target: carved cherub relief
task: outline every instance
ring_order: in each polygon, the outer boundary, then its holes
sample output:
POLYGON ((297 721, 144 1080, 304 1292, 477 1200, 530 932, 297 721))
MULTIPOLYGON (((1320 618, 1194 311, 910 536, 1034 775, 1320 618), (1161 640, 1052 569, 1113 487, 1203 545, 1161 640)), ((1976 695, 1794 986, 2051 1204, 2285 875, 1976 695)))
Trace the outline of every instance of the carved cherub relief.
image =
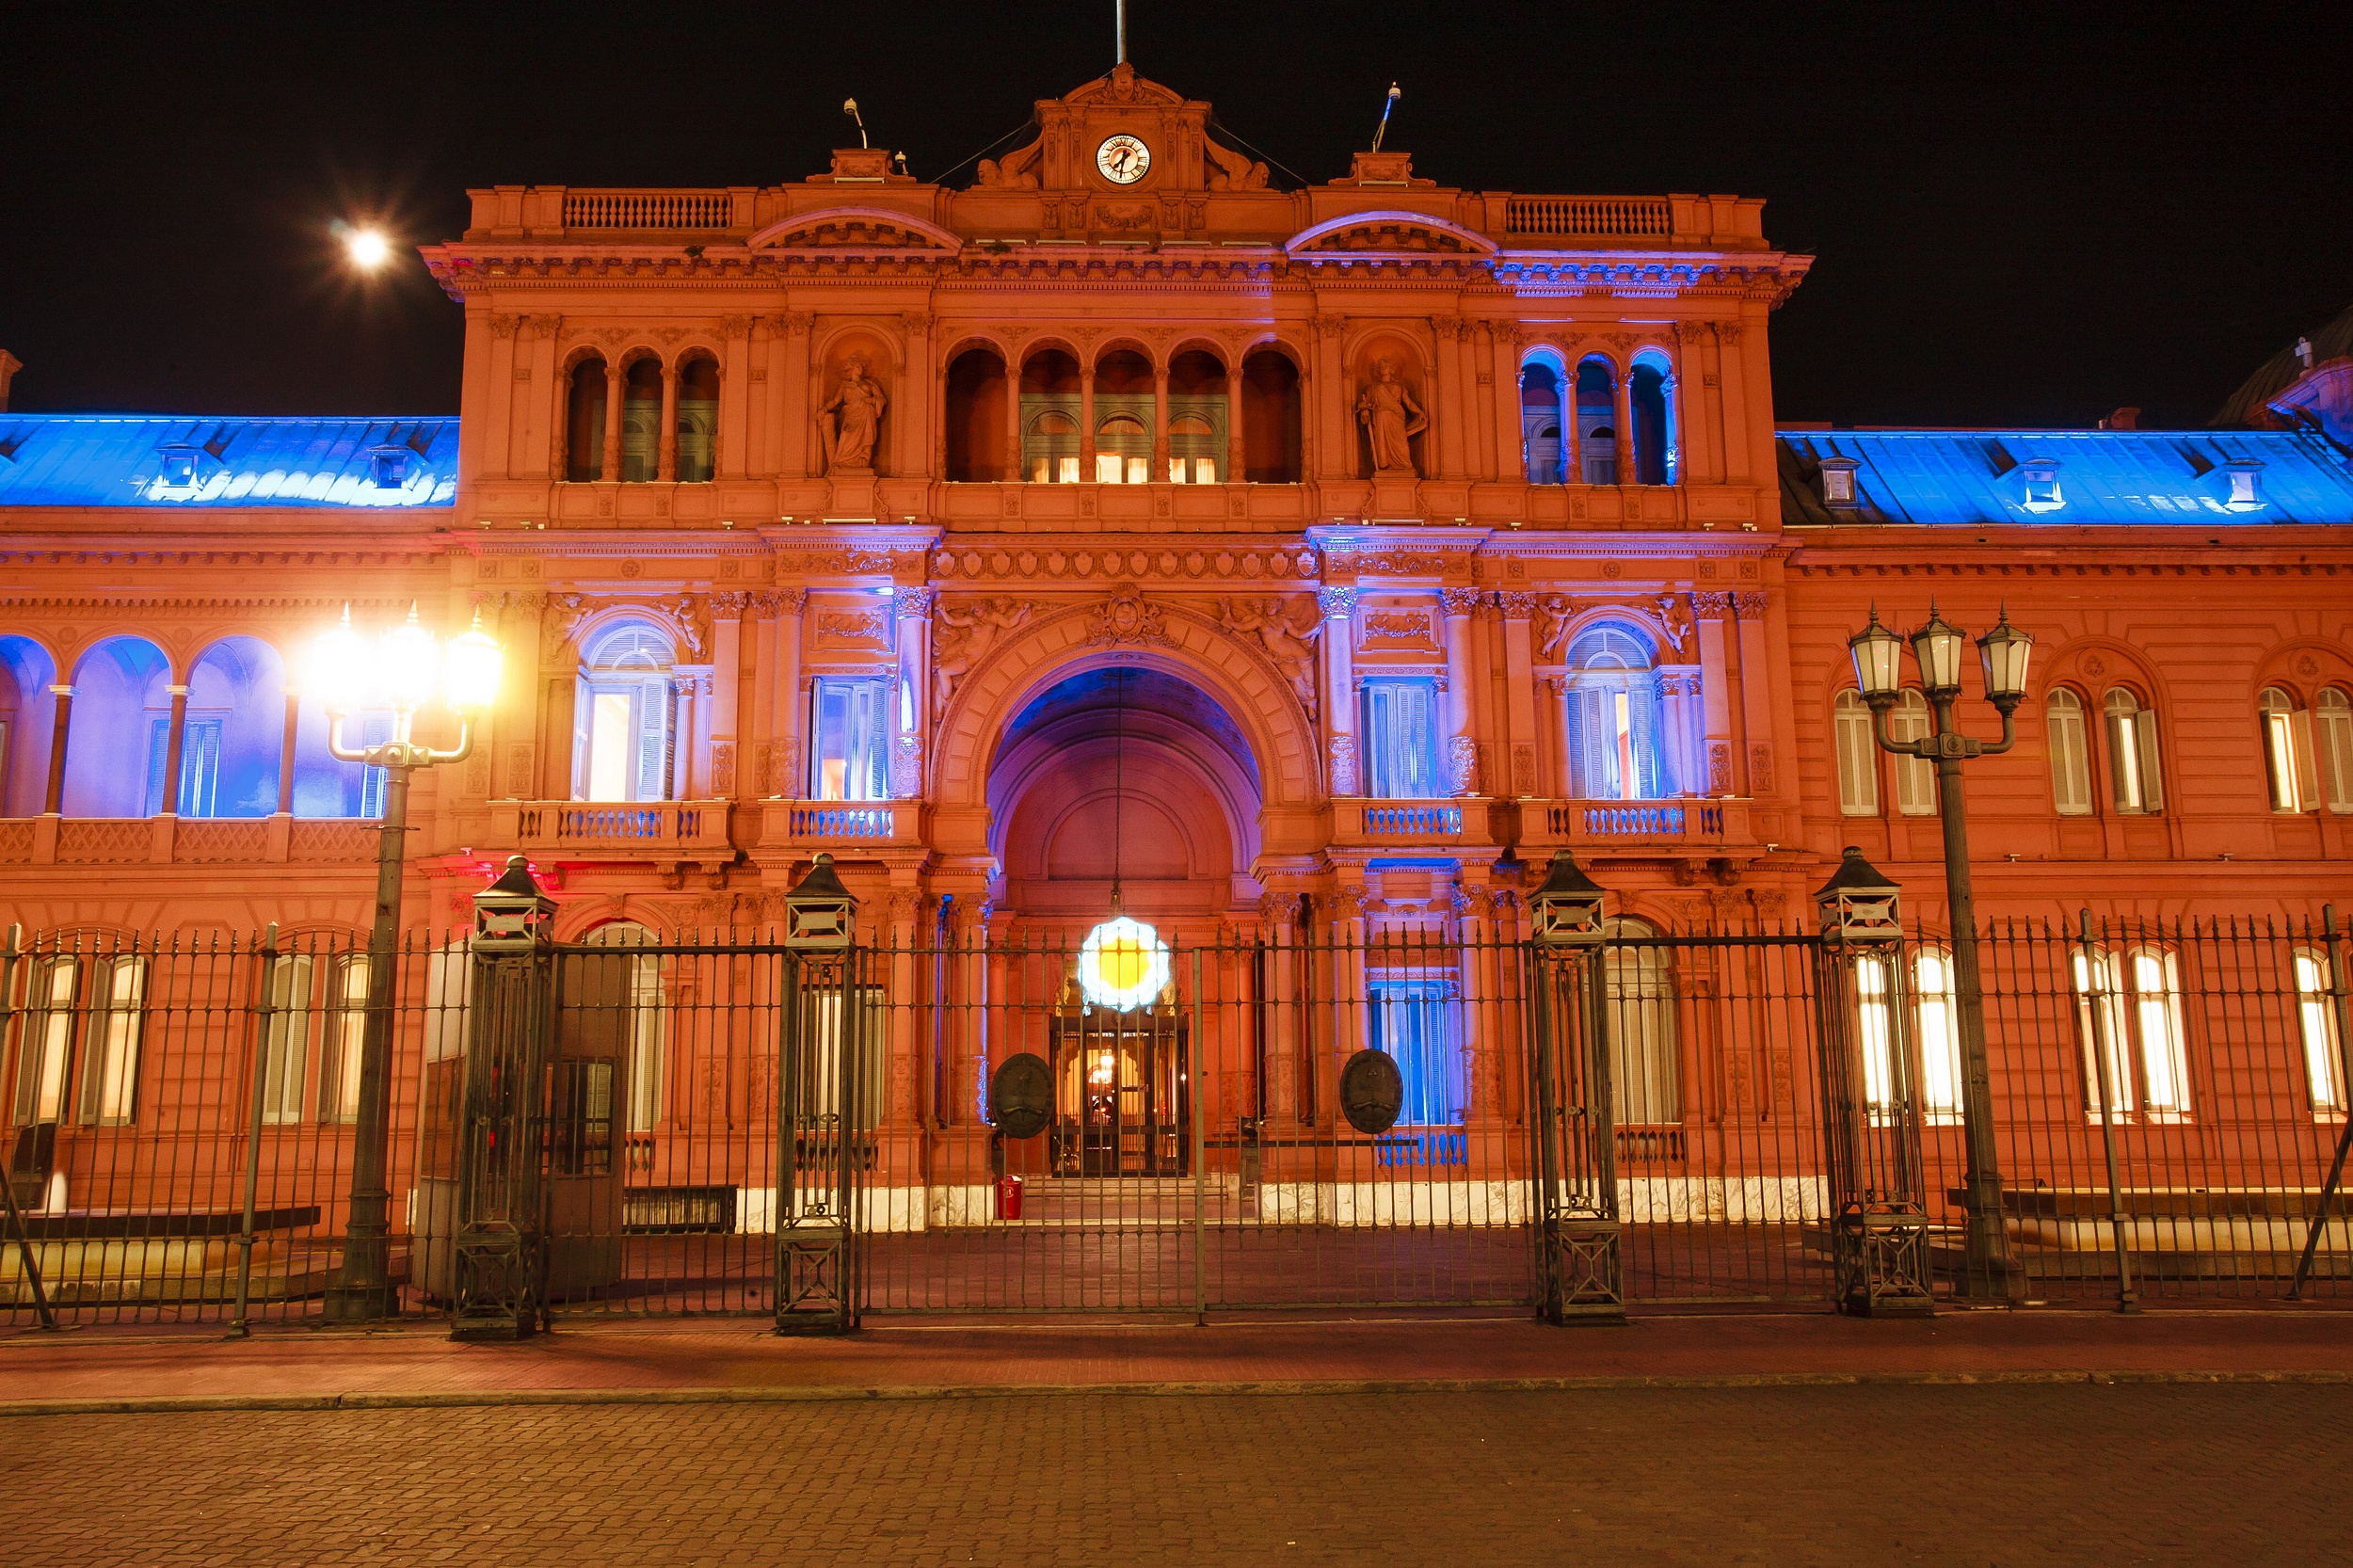
POLYGON ((1309 718, 1318 716, 1315 646, 1323 627, 1321 619, 1313 603, 1287 606, 1283 599, 1241 597, 1220 600, 1220 624, 1238 636, 1255 637, 1290 686, 1309 718), (1305 618, 1294 613, 1304 609, 1305 618))
POLYGON ((936 609, 933 654, 936 712, 944 714, 960 679, 978 666, 1003 633, 1018 627, 1032 616, 1035 606, 1004 596, 968 601, 960 608, 942 599, 936 609))

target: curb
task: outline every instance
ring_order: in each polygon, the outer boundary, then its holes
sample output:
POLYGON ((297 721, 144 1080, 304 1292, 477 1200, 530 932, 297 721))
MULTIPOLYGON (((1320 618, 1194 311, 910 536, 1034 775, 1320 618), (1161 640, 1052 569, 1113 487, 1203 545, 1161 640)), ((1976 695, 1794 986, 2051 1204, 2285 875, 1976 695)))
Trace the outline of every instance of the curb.
POLYGON ((1344 1379, 1225 1382, 1150 1382, 1070 1384, 985 1384, 535 1390, 72 1399, 0 1401, 0 1417, 222 1412, 305 1412, 538 1406, 696 1406, 1094 1397, 1162 1398, 1598 1392, 1606 1391, 1868 1386, 2353 1384, 2353 1370, 2218 1371, 2126 1370, 1933 1371, 1850 1373, 1827 1372, 1422 1380, 1344 1379))

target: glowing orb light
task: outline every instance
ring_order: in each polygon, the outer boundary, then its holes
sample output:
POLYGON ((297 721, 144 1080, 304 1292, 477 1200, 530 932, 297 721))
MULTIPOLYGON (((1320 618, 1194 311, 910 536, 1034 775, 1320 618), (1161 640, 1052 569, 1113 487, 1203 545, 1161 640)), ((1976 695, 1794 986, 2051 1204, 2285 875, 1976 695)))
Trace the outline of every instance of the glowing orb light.
POLYGON ((1100 923, 1089 932, 1080 951, 1078 967, 1081 991, 1090 1003, 1124 1013, 1153 1002, 1168 984, 1171 976, 1170 953, 1152 926, 1121 916, 1100 923))
POLYGON ((353 229, 344 235, 345 248, 352 262, 362 269, 375 270, 390 258, 391 244, 381 232, 368 229, 353 229))

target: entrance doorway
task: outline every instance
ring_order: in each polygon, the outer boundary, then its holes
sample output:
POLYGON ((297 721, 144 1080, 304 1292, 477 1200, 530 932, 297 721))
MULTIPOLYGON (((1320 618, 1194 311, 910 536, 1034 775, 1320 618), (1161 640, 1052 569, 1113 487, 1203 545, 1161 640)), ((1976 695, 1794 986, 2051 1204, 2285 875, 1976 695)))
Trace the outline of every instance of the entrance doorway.
POLYGON ((1048 1024, 1049 1062, 1056 1086, 1056 1116, 1049 1146, 1050 1170, 1059 1176, 1170 1176, 1190 1175, 1191 1079, 1186 1021, 1174 1001, 1173 988, 1154 1003, 1124 1013, 1087 1004, 1074 979, 1066 984, 1048 1024))

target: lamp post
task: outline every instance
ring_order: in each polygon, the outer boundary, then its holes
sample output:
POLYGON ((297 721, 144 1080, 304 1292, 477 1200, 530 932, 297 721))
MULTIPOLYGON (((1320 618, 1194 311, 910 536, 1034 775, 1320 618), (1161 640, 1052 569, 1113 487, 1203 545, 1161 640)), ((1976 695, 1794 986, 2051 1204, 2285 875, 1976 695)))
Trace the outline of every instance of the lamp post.
POLYGON ((2033 638, 2009 624, 2005 609, 1996 627, 1977 639, 1986 698, 2001 715, 2000 742, 1983 743, 1960 733, 1955 717, 1966 633, 1945 620, 1931 602, 1929 620, 1908 639, 1935 717, 1933 735, 1897 743, 1887 734, 1886 715, 1900 697, 1904 640, 1880 622, 1874 606, 1868 626, 1849 640, 1860 692, 1872 712, 1874 739, 1884 751, 1935 761, 1951 925, 1963 1084, 1966 1240, 1963 1294, 2008 1299, 2015 1284, 2007 1241, 1992 1116, 1990 1080, 1961 773, 1962 760, 2008 752, 2015 743, 2014 712, 2024 697, 2033 638))
POLYGON ((392 1300, 388 1260, 390 1092, 398 919, 401 901, 408 776, 417 769, 464 760, 472 750, 472 716, 495 699, 502 662, 501 648, 479 624, 443 648, 419 623, 413 603, 405 622, 370 643, 352 628, 347 605, 341 623, 321 635, 315 644, 308 685, 330 716, 329 751, 337 760, 386 769, 375 914, 368 945, 368 988, 359 1075, 351 1193, 342 1262, 323 1305, 329 1320, 368 1320, 387 1315, 392 1300), (438 751, 412 739, 413 715, 438 689, 460 721, 456 744, 438 751), (373 746, 345 744, 344 722, 353 711, 374 706, 392 710, 392 737, 373 746))

